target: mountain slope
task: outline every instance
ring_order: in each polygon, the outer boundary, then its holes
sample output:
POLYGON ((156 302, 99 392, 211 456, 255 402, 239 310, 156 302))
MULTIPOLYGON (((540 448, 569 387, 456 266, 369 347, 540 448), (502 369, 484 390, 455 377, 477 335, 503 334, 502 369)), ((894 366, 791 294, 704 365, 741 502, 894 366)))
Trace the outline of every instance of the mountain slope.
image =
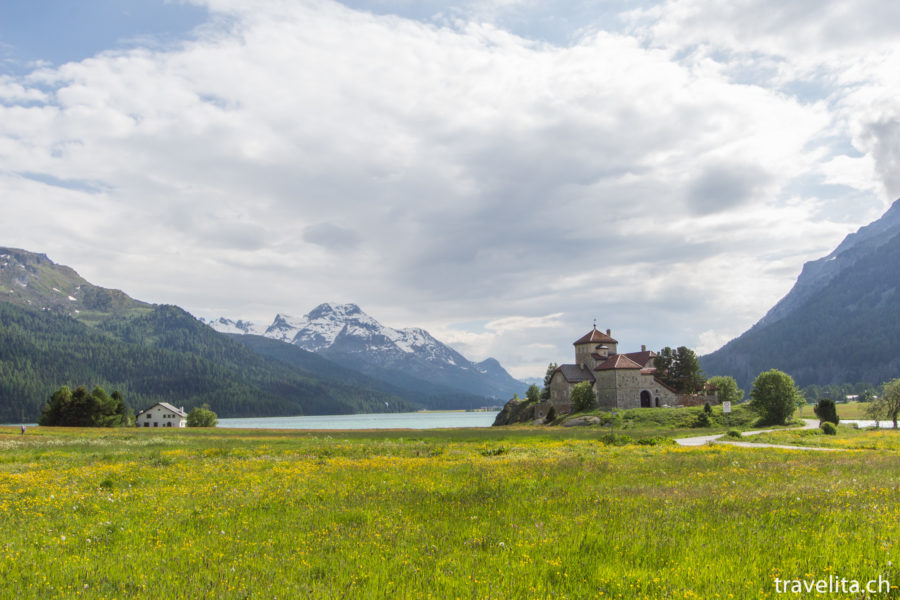
POLYGON ((52 391, 63 385, 98 385, 122 391, 135 408, 161 400, 189 408, 207 402, 222 416, 247 416, 350 413, 410 410, 419 407, 386 389, 375 389, 351 378, 330 378, 254 351, 246 345, 212 330, 178 307, 150 305, 130 298, 125 293, 92 285, 70 268, 54 264, 46 256, 17 249, 1 248, 0 253, 0 421, 35 420, 52 391))
POLYGON ((867 382, 875 384, 900 376, 900 232, 900 201, 896 201, 882 218, 850 235, 829 255, 806 264, 793 289, 753 327, 715 352, 700 358, 703 369, 708 375, 725 374, 734 376, 743 389, 748 389, 757 374, 775 367, 791 374, 799 385, 867 382))
POLYGON ((247 347, 214 332, 177 307, 159 306, 144 315, 111 320, 94 329, 69 317, 0 303, 0 421, 35 419, 50 393, 61 385, 101 385, 109 389, 119 389, 134 408, 161 400, 189 408, 207 402, 223 417, 310 414, 331 414, 384 411, 386 401, 395 410, 413 407, 397 396, 348 383, 328 380, 253 352, 247 347))
MULTIPOLYGON (((475 364, 422 329, 412 328, 399 330, 384 326, 364 312, 355 304, 326 304, 318 306, 300 319, 279 313, 264 333, 266 337, 290 343, 309 351, 318 353, 345 366, 405 389, 411 384, 420 392, 431 396, 462 395, 482 397, 482 401, 474 406, 484 405, 484 400, 506 399, 517 393, 523 394, 527 386, 511 377, 496 360, 491 359, 475 364)), ((220 319, 209 323, 216 330, 233 332, 242 328, 227 320, 220 319)), ((244 329, 263 329, 258 326, 244 325, 244 329)), ((468 400, 457 408, 472 407, 468 400)))
POLYGON ((292 366, 324 377, 362 386, 401 398, 414 405, 435 409, 466 409, 483 407, 485 403, 484 397, 463 392, 394 372, 387 373, 377 368, 365 369, 349 369, 319 354, 307 351, 295 345, 256 335, 229 334, 237 341, 250 347, 254 352, 275 358, 292 366))
POLYGON ((145 312, 151 309, 151 305, 131 298, 121 291, 103 288, 89 283, 69 267, 55 264, 45 255, 14 248, 0 247, 0 300, 23 307, 39 309, 70 316, 89 323, 95 322, 109 316, 145 312))

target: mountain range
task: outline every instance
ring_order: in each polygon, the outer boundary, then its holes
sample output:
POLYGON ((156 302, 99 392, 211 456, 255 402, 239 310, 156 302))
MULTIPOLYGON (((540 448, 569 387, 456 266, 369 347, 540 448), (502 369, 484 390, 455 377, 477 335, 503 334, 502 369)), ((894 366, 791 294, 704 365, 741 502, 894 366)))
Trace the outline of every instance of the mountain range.
POLYGON ((750 329, 718 350, 701 358, 701 364, 707 375, 732 375, 743 389, 749 389, 756 375, 768 369, 776 368, 791 374, 799 386, 866 382, 875 385, 900 376, 900 232, 900 199, 881 218, 849 235, 828 255, 805 264, 793 288, 750 329))
POLYGON ((223 318, 206 322, 220 333, 257 335, 291 344, 323 356, 346 367, 386 381, 403 389, 445 393, 453 389, 479 397, 505 401, 516 393, 523 394, 528 385, 511 377, 495 359, 489 358, 476 364, 420 328, 395 329, 383 325, 353 304, 324 303, 299 318, 279 313, 268 327, 244 320, 233 321, 223 318))
MULTIPOLYGON (((162 400, 188 408, 208 402, 222 417, 400 411, 422 408, 470 408, 492 403, 490 398, 456 387, 426 382, 420 388, 411 376, 394 385, 384 377, 375 377, 294 345, 256 335, 222 335, 177 306, 154 305, 133 299, 123 292, 91 285, 72 269, 52 262, 47 256, 19 249, 0 247, 0 423, 35 419, 52 391, 63 385, 97 385, 120 390, 134 407, 162 400)), ((426 353, 439 348, 430 341, 418 345, 415 336, 409 338, 409 348, 418 347, 426 353)))

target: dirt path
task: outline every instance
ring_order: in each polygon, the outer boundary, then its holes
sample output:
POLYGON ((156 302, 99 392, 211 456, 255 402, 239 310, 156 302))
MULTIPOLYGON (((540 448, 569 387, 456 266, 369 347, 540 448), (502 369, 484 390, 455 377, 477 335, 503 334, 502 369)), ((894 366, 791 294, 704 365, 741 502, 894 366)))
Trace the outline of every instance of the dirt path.
MULTIPOLYGON (((716 443, 727 444, 741 447, 766 448, 776 448, 796 450, 829 451, 838 451, 841 449, 818 447, 798 446, 771 444, 758 444, 750 442, 720 440, 726 434, 717 434, 715 435, 700 436, 675 439, 676 443, 682 446, 701 446, 710 443, 716 443)), ((798 429, 814 429, 818 427, 818 421, 813 419, 804 419, 804 425, 798 429)), ((777 431, 777 429, 767 429, 741 432, 744 437, 748 436, 777 431)))

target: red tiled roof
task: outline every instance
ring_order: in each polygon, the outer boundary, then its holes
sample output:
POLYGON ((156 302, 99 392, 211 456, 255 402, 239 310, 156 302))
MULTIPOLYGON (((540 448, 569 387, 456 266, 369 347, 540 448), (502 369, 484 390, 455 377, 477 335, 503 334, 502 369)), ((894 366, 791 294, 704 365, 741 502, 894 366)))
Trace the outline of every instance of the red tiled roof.
POLYGON ((594 369, 595 371, 621 369, 635 369, 639 370, 643 368, 643 365, 637 363, 623 354, 614 354, 594 369))
POLYGON ((595 328, 591 331, 572 344, 577 345, 585 343, 618 343, 617 341, 608 335, 601 332, 595 328))
POLYGON ((625 357, 626 356, 635 362, 643 366, 647 365, 647 364, 652 358, 656 356, 656 353, 652 351, 641 351, 639 352, 625 353, 625 357))

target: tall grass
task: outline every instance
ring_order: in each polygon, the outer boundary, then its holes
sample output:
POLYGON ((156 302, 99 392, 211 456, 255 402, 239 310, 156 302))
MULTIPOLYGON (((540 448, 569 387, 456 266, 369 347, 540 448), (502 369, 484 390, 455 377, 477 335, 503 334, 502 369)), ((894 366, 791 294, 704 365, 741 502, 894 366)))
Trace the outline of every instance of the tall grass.
POLYGON ((405 432, 114 431, 64 431, 39 428, 24 436, 0 429, 0 590, 12 598, 772 598, 775 578, 827 577, 832 574, 866 580, 883 575, 900 584, 896 563, 900 529, 900 477, 893 452, 806 453, 725 447, 609 446, 590 439, 532 430, 405 432))

